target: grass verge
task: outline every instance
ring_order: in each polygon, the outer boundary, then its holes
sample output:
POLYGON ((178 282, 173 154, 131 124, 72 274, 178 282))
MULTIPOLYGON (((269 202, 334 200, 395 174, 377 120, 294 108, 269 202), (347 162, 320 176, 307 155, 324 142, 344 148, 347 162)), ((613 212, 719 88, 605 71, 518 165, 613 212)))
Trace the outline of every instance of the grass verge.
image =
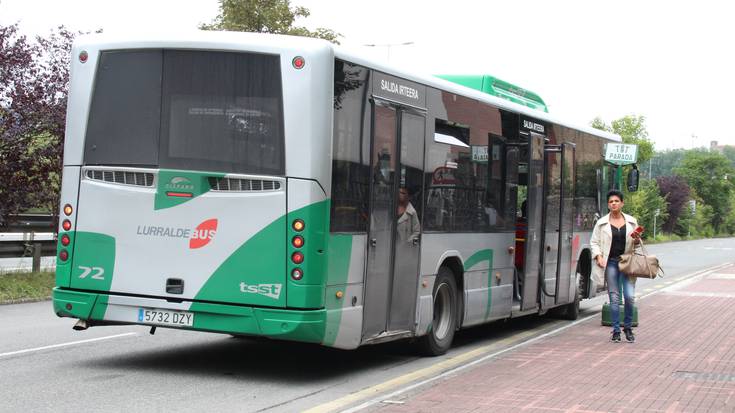
POLYGON ((40 272, 36 273, 20 272, 10 272, 8 273, 0 273, 0 304, 4 303, 19 302, 33 300, 44 299, 51 296, 51 291, 55 284, 55 277, 54 272, 40 272))

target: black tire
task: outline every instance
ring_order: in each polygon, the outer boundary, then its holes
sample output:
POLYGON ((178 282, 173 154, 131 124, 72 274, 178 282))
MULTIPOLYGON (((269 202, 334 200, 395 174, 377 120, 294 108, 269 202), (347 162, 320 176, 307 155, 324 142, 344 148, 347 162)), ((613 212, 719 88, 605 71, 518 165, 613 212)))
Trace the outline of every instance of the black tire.
POLYGON ((451 346, 456 328, 457 324, 457 288, 453 272, 448 267, 440 267, 434 286, 432 295, 433 299, 433 319, 428 333, 418 339, 420 353, 427 356, 436 356, 445 354, 451 346))

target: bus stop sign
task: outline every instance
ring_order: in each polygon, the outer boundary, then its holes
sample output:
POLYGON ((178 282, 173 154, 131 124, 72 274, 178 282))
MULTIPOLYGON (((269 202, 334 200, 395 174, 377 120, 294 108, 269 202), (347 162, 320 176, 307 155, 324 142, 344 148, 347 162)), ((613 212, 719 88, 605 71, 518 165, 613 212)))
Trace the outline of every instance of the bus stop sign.
POLYGON ((627 165, 636 163, 637 159, 637 145, 631 144, 607 143, 605 151, 605 160, 613 164, 620 165, 627 165))

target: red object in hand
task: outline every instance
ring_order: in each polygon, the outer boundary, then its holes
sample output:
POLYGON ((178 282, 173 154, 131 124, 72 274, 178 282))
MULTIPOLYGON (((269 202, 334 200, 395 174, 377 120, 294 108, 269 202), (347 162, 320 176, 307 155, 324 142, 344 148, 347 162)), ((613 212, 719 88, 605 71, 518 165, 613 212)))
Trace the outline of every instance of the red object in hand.
POLYGON ((640 235, 644 230, 645 229, 641 226, 637 226, 631 234, 632 237, 637 234, 638 235, 640 235))

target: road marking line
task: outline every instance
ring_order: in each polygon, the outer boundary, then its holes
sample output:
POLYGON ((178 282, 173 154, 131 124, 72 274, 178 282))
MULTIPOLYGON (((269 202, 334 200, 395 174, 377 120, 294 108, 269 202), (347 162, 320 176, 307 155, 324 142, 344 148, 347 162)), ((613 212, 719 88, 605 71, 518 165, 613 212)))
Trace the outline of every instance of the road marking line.
POLYGON ((34 348, 21 350, 10 352, 4 353, 0 353, 0 357, 10 356, 27 353, 44 350, 63 347, 79 344, 83 344, 88 343, 122 337, 127 336, 136 335, 138 334, 134 332, 102 337, 90 339, 58 344, 34 348))
MULTIPOLYGON (((353 413, 364 409, 384 400, 389 400, 398 395, 458 372, 497 356, 543 339, 553 335, 598 316, 603 304, 588 309, 592 314, 561 327, 525 341, 522 340, 534 333, 530 331, 504 339, 499 342, 484 346, 478 348, 443 361, 431 366, 387 381, 304 411, 303 413, 322 413, 331 412, 377 394, 379 396, 346 410, 341 410, 342 413, 353 413), (463 365, 458 365, 489 350, 494 347, 502 346, 507 343, 520 340, 522 341, 506 349, 489 354, 463 365), (380 394, 391 388, 400 386, 438 372, 444 369, 449 369, 437 375, 399 389, 389 394, 380 394)), ((662 289, 643 295, 641 299, 678 287, 679 283, 687 281, 693 282, 719 269, 733 264, 729 262, 708 268, 683 276, 674 284, 662 289)))

